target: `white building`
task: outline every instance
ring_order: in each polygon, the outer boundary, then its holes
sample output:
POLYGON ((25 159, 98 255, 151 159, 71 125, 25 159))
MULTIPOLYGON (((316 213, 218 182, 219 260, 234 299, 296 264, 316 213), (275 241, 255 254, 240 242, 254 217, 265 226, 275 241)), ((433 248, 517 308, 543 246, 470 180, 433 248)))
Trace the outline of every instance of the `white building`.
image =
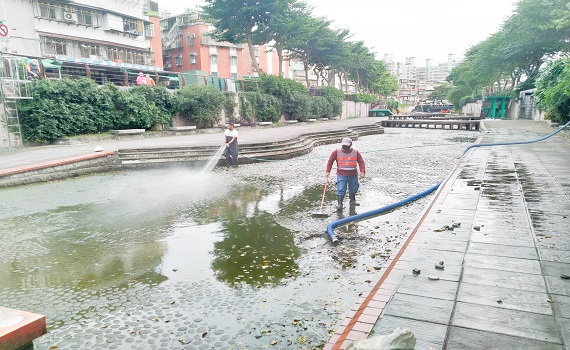
POLYGON ((458 62, 454 60, 454 55, 449 53, 447 62, 440 63, 437 65, 432 65, 433 60, 429 59, 426 60, 426 65, 423 67, 417 67, 417 78, 419 79, 432 81, 437 82, 445 82, 452 69, 457 66, 458 62))
POLYGON ((433 65, 433 59, 427 59, 425 66, 416 66, 415 57, 406 57, 404 63, 394 61, 391 54, 385 54, 383 60, 387 68, 393 75, 399 79, 410 80, 417 79, 438 82, 445 82, 451 71, 458 63, 454 58, 453 54, 448 54, 448 61, 437 65, 433 65))
POLYGON ((417 68, 415 65, 415 58, 413 57, 406 57, 405 60, 404 64, 401 69, 400 75, 397 77, 400 79, 405 79, 407 80, 416 79, 417 73, 417 68))
POLYGON ((154 65, 153 53, 151 41, 154 36, 155 28, 148 14, 149 10, 158 13, 158 3, 147 0, 72 0, 68 1, 32 0, 28 1, 16 0, 2 0, 0 18, 9 30, 8 34, 0 44, 1 52, 37 57, 52 58, 63 61, 73 61, 73 59, 83 59, 150 66, 154 65))

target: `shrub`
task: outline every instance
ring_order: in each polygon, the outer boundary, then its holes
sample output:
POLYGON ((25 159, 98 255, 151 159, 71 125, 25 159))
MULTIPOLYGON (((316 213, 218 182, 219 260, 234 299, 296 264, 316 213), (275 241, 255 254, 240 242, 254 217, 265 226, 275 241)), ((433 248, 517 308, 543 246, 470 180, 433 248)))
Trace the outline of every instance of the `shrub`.
POLYGON ((118 117, 114 119, 113 128, 116 129, 122 129, 141 128, 146 129, 150 128, 156 124, 156 117, 159 113, 159 110, 157 106, 151 103, 147 103, 145 98, 143 95, 127 91, 120 94, 118 100, 116 101, 116 108, 119 113, 118 117))
POLYGON ((342 113, 342 108, 344 99, 344 95, 343 91, 333 87, 323 87, 321 90, 321 96, 326 98, 332 106, 333 110, 333 116, 340 116, 342 113))
POLYGON ((178 97, 179 111, 181 116, 195 122, 198 127, 211 127, 220 121, 220 113, 226 102, 225 94, 212 86, 195 86, 188 86, 176 91, 177 99, 178 97))
POLYGON ((399 108, 400 107, 400 103, 398 101, 394 100, 387 100, 386 103, 386 107, 391 110, 394 110, 399 108))
POLYGON ((296 92, 298 93, 293 93, 283 99, 283 110, 286 115, 286 119, 291 120, 307 121, 311 114, 312 100, 310 96, 306 93, 300 93, 296 92))
POLYGON ((74 81, 68 79, 54 80, 36 80, 31 83, 31 93, 32 99, 19 101, 18 107, 21 127, 24 141, 41 142, 52 141, 61 137, 98 132, 102 126, 108 125, 109 114, 105 112, 110 102, 92 80, 84 78, 74 81))
POLYGON ((469 103, 475 102, 477 100, 470 96, 463 96, 459 101, 459 105, 462 107, 469 103))
POLYGON ((237 80, 236 83, 236 88, 238 92, 261 91, 260 82, 259 78, 247 78, 249 79, 237 80))
POLYGON ((233 116, 235 112, 236 105, 236 101, 235 100, 236 94, 232 92, 227 92, 227 90, 224 94, 225 99, 224 103, 223 108, 225 112, 226 116, 233 116))
POLYGON ((548 118, 557 123, 564 124, 570 121, 570 91, 568 87, 570 86, 570 58, 565 58, 552 62, 540 76, 537 83, 537 89, 535 93, 538 97, 537 107, 545 111, 548 118))
POLYGON ((240 94, 241 97, 242 111, 241 117, 246 120, 251 121, 256 120, 260 122, 270 121, 275 122, 279 121, 282 111, 282 104, 280 100, 273 96, 256 92, 248 92, 240 94))
POLYGON ((349 100, 356 102, 370 103, 374 103, 378 101, 378 97, 376 96, 377 95, 356 93, 357 94, 350 95, 350 99, 349 100))
MULTIPOLYGON (((158 124, 171 124, 172 116, 178 112, 178 101, 165 87, 145 85, 139 85, 128 90, 128 93, 139 95, 145 98, 146 104, 147 105, 153 105, 157 108, 157 113, 154 118, 153 125, 158 124)), ((147 108, 152 108, 151 106, 147 108)))
POLYGON ((239 112, 240 118, 242 122, 245 121, 246 123, 250 123, 254 122, 255 118, 255 108, 253 102, 247 99, 246 94, 251 93, 256 93, 254 92, 244 92, 246 93, 241 93, 237 96, 239 96, 239 108, 240 108, 239 112))
POLYGON ((312 116, 316 118, 333 118, 333 108, 329 101, 324 97, 320 96, 316 96, 311 98, 312 102, 311 111, 312 116))
POLYGON ((264 74, 260 76, 260 80, 261 92, 274 96, 282 100, 295 93, 306 94, 308 95, 308 91, 306 87, 302 84, 293 80, 278 76, 264 74))

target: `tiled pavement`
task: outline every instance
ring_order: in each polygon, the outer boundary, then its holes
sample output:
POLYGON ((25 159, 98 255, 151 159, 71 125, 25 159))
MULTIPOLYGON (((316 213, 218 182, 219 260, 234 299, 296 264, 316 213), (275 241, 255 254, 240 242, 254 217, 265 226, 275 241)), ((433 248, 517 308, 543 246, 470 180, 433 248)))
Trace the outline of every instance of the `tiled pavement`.
MULTIPOLYGON (((570 349, 570 280, 562 278, 570 275, 570 154, 570 137, 561 133, 544 141, 530 144, 473 148, 465 155, 453 172, 440 187, 433 200, 401 249, 385 265, 377 283, 349 312, 324 349, 345 349, 354 341, 393 332, 397 328, 408 329, 417 337, 416 349, 570 349), (444 269, 435 268, 442 260, 444 269)), ((481 144, 533 140, 554 131, 543 123, 528 121, 484 121, 489 131, 482 137, 481 144)))

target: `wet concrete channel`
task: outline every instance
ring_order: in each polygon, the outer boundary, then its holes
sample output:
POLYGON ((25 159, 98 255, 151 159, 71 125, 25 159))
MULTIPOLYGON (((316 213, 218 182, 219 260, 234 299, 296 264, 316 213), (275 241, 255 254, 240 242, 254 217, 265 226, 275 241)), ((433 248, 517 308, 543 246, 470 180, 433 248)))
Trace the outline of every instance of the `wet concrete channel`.
MULTIPOLYGON (((94 348, 127 349, 171 348, 206 349, 320 348, 324 345, 346 311, 377 272, 380 265, 399 244, 398 238, 412 225, 429 199, 421 200, 400 211, 338 228, 342 244, 332 247, 325 233, 326 224, 339 216, 334 210, 334 189, 328 189, 324 211, 332 214, 328 219, 311 218, 310 213, 318 209, 322 193, 326 160, 334 145, 316 147, 309 155, 284 161, 243 165, 238 169, 217 169, 204 175, 185 167, 92 175, 73 179, 0 190, 2 244, 0 250, 0 296, 3 306, 47 314, 49 333, 34 343, 37 349, 77 349, 94 348)), ((366 211, 410 195, 439 181, 449 172, 467 145, 475 140, 477 133, 461 131, 392 130, 385 134, 362 137, 353 144, 367 160, 368 176, 362 181, 359 211, 366 211)))
MULTIPOLYGON (((73 179, 0 190, 0 233, 0 300, 3 306, 47 314, 50 332, 35 342, 36 349, 78 349, 93 348, 126 349, 207 349, 322 348, 349 308, 376 277, 383 264, 417 220, 430 198, 421 199, 399 210, 338 228, 340 244, 332 247, 325 233, 326 224, 349 213, 337 214, 334 210, 334 189, 328 189, 324 210, 332 215, 326 219, 311 218, 310 213, 319 209, 326 161, 334 145, 316 147, 310 154, 290 160, 243 165, 238 169, 216 168, 212 173, 202 174, 194 169, 178 168, 132 171, 85 176, 73 179)), ((452 130, 386 129, 385 134, 361 137, 353 145, 364 154, 368 170, 358 197, 361 204, 354 212, 365 212, 410 196, 431 186, 446 177, 456 164, 463 151, 480 133, 452 130)))

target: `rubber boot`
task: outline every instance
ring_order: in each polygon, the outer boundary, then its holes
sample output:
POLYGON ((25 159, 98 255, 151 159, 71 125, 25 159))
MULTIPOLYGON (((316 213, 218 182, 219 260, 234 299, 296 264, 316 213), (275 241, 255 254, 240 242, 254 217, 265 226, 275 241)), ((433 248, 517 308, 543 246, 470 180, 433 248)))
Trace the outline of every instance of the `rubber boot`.
POLYGON ((342 211, 343 209, 343 204, 344 196, 337 195, 337 211, 342 211))
POLYGON ((358 206, 361 204, 357 202, 356 203, 355 195, 357 194, 353 193, 355 194, 349 194, 349 205, 352 206, 358 206))

